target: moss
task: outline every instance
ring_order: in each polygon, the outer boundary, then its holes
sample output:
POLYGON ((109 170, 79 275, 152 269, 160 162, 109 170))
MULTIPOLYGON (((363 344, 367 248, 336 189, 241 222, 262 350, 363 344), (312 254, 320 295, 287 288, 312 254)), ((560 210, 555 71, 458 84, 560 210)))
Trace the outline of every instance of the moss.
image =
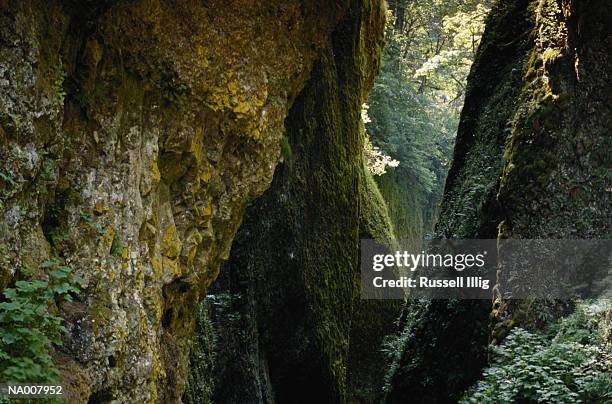
POLYGON ((8 137, 12 138, 16 136, 16 126, 14 121, 16 117, 11 114, 4 112, 0 112, 0 128, 2 131, 0 134, 4 137, 8 137))
POLYGON ((0 243, 0 269, 1 267, 0 276, 0 290, 2 290, 8 286, 12 278, 13 274, 7 269, 9 268, 8 249, 4 243, 0 243))
POLYGON ((381 193, 375 180, 368 170, 364 169, 360 186, 360 238, 369 238, 381 240, 391 240, 396 238, 394 231, 394 227, 388 211, 388 204, 381 193))
POLYGON ((394 233, 398 239, 409 240, 421 240, 424 232, 423 205, 419 199, 419 195, 412 191, 416 188, 416 183, 409 178, 401 177, 396 171, 392 171, 384 175, 376 178, 376 183, 387 206, 392 225, 393 225, 394 233))
MULTIPOLYGON (((100 321, 92 326, 85 318, 71 318, 65 351, 85 375, 100 381, 92 384, 77 376, 71 386, 80 401, 131 401, 136 396, 146 401, 178 402, 186 375, 186 361, 197 302, 217 275, 239 224, 246 198, 254 199, 269 185, 278 157, 285 115, 306 81, 320 49, 327 55, 324 75, 318 76, 320 87, 308 91, 312 101, 325 88, 331 105, 351 101, 322 117, 301 117, 301 122, 320 126, 331 120, 334 150, 321 150, 315 170, 301 172, 299 177, 327 190, 305 219, 309 220, 334 196, 326 170, 336 170, 335 157, 340 157, 341 175, 336 216, 351 208, 354 221, 358 170, 354 153, 361 145, 351 132, 363 89, 361 74, 372 75, 376 62, 330 41, 330 35, 342 17, 344 31, 356 39, 346 46, 380 49, 380 34, 367 34, 383 20, 372 2, 345 1, 330 8, 325 1, 310 2, 302 9, 297 2, 266 2, 263 6, 247 0, 212 8, 193 0, 174 5, 163 1, 11 2, 1 7, 2 54, 11 65, 8 98, 3 94, 1 122, 2 158, 17 186, 11 189, 10 201, 1 196, 18 227, 15 232, 3 231, 10 223, 0 220, 2 242, 9 246, 10 268, 22 264, 16 250, 32 253, 23 246, 39 223, 56 251, 64 256, 91 282, 83 303, 100 321), (57 165, 30 168, 15 159, 4 159, 11 151, 27 145, 46 159, 57 161, 57 165), (336 71, 334 50, 344 55, 336 71), (115 362, 109 360, 108 350, 116 351, 115 362), (174 235, 163 238, 172 223, 174 235), (177 47, 176 38, 187 38, 177 47), (28 207, 24 216, 18 207, 28 207)), ((326 393, 341 395, 348 322, 354 286, 339 287, 344 294, 331 290, 344 279, 355 252, 324 262, 320 270, 331 274, 308 273, 308 292, 318 317, 305 320, 321 326, 304 338, 319 360, 318 377, 326 382, 326 393), (319 297, 313 289, 326 289, 319 297)), ((351 239, 350 250, 355 250, 356 223, 350 221, 349 231, 339 225, 313 245, 304 245, 300 252, 321 250, 330 255, 345 244, 327 245, 327 239, 351 239)), ((305 142, 318 153, 321 130, 310 126, 305 142)), ((290 144, 298 149, 304 146, 295 132, 290 144)), ((344 35, 335 34, 335 42, 344 42, 344 35)))
POLYGON ((292 158, 292 151, 291 146, 287 137, 283 137, 281 144, 281 154, 283 158, 286 162, 290 162, 292 158))
MULTIPOLYGON (((353 310, 347 366, 347 393, 349 402, 373 403, 380 402, 383 380, 389 364, 383 353, 383 342, 386 336, 397 331, 396 323, 403 301, 387 300, 372 300, 356 299, 353 310)), ((359 223, 361 239, 375 239, 385 242, 391 242, 395 237, 391 220, 388 213, 387 205, 381 194, 375 181, 368 171, 364 170, 360 187, 360 218, 359 223)))
MULTIPOLYGON (((373 318, 371 312, 362 316, 355 303, 359 296, 358 250, 361 232, 383 237, 392 235, 384 204, 371 178, 366 177, 362 160, 363 139, 359 126, 360 109, 367 89, 372 84, 371 67, 380 55, 368 53, 380 47, 384 14, 373 5, 352 1, 332 40, 322 48, 321 58, 314 66, 311 79, 295 101, 285 123, 288 143, 292 152, 291 163, 278 166, 270 189, 248 207, 227 263, 220 272, 230 278, 228 291, 248 297, 240 311, 245 330, 257 329, 252 347, 235 346, 232 351, 257 350, 266 363, 257 363, 220 374, 216 382, 217 402, 258 401, 256 391, 267 391, 266 376, 277 402, 344 402, 353 395, 355 383, 363 382, 365 388, 375 389, 370 380, 350 368, 366 357, 365 345, 378 343, 376 334, 350 353, 351 333, 373 318), (369 21, 360 29, 361 17, 369 21), (349 374, 353 381, 348 386, 349 374), (366 78, 360 72, 369 72, 366 78)), ((222 362, 243 363, 244 357, 229 357, 222 362)))
POLYGON ((58 100, 59 100, 61 105, 63 105, 65 100, 66 94, 64 87, 64 82, 67 75, 60 57, 57 65, 53 67, 54 72, 53 83, 53 87, 58 100))
POLYGON ((117 232, 113 237, 110 249, 110 253, 113 257, 118 258, 122 257, 123 249, 124 251, 123 243, 121 239, 121 235, 117 232))
POLYGON ((547 65, 549 65, 553 64, 558 57, 562 54, 560 50, 559 49, 547 48, 542 54, 542 62, 545 69, 547 65))
MULTIPOLYGON (((502 210, 496 198, 499 185, 499 179, 504 169, 504 147, 512 132, 514 115, 523 84, 523 74, 534 44, 529 35, 535 26, 531 15, 528 11, 530 0, 519 0, 508 2, 499 2, 489 16, 486 29, 469 77, 465 102, 460 121, 453 159, 446 183, 441 212, 436 229, 437 236, 453 238, 498 238, 498 225, 502 218, 502 210)), ((453 402, 478 376, 486 361, 491 305, 488 301, 432 301, 428 302, 411 302, 405 307, 399 348, 388 376, 387 402, 400 403, 407 397, 416 397, 415 402, 453 402)))
POLYGON ((53 159, 45 159, 42 164, 40 175, 41 180, 46 181, 54 181, 56 178, 58 167, 57 162, 53 159))
MULTIPOLYGON (((447 237, 483 238, 511 237, 518 238, 598 238, 610 232, 609 195, 604 194, 603 167, 609 167, 609 158, 597 154, 597 149, 610 155, 610 118, 604 99, 608 96, 609 64, 592 55, 610 54, 610 45, 600 40, 609 12, 605 1, 597 1, 586 6, 576 3, 564 11, 561 2, 550 0, 535 1, 517 0, 499 3, 492 13, 468 82, 468 88, 452 165, 446 187, 438 232, 447 237), (583 64, 589 66, 589 75, 579 67, 583 64)), ((392 374, 389 401, 399 403, 404 396, 426 397, 430 401, 456 400, 461 390, 477 377, 486 357, 485 351, 489 338, 498 343, 513 326, 538 327, 564 313, 565 304, 545 301, 537 305, 507 302, 497 298, 493 307, 487 302, 430 302, 426 308, 408 307, 407 312, 416 313, 417 321, 407 323, 404 332, 408 336, 392 374)), ((501 268, 499 276, 506 276, 501 268)))
POLYGON ((190 356, 190 371, 185 390, 181 401, 186 404, 208 404, 213 402, 214 384, 214 368, 216 347, 214 330, 209 318, 209 304, 205 301, 198 306, 195 335, 190 356))

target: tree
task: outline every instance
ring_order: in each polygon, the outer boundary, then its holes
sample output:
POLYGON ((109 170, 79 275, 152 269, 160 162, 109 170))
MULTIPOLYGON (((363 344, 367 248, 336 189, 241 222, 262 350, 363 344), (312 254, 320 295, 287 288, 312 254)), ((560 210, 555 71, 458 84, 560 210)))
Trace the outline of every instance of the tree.
POLYGON ((450 159, 465 89, 465 81, 484 28, 484 20, 489 9, 488 1, 462 0, 431 0, 419 1, 395 0, 390 3, 386 31, 387 45, 383 54, 382 68, 369 99, 369 112, 370 122, 366 122, 366 129, 373 146, 383 154, 401 162, 396 169, 399 176, 406 180, 398 186, 411 186, 418 195, 428 225, 432 225, 437 205, 441 198, 450 159))

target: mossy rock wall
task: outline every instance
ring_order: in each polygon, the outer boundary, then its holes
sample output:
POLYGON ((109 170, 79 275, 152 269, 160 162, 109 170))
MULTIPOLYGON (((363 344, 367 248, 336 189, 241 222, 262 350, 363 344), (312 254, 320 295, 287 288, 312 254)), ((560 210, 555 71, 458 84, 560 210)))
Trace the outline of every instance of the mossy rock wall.
POLYGON ((392 232, 385 205, 372 179, 366 176, 362 158, 363 140, 360 111, 378 66, 384 23, 384 9, 380 2, 351 0, 344 18, 324 47, 321 58, 315 63, 311 78, 294 103, 285 122, 286 138, 283 148, 283 162, 277 167, 271 187, 248 207, 227 263, 223 267, 217 284, 213 286, 211 301, 226 301, 217 311, 229 313, 212 319, 219 339, 217 361, 220 371, 215 373, 215 402, 274 402, 284 403, 345 402, 353 397, 357 388, 374 390, 372 377, 382 381, 383 363, 372 359, 370 352, 391 328, 399 308, 397 304, 375 310, 359 302, 359 241, 361 236, 389 238, 392 232), (383 309, 392 314, 380 320, 381 327, 370 334, 372 338, 357 344, 357 331, 367 322, 385 315, 383 309), (379 373, 366 375, 353 366, 361 366, 360 360, 379 373))
MULTIPOLYGON (((398 331, 397 322, 403 303, 402 301, 388 300, 367 300, 358 298, 354 304, 347 367, 347 383, 348 401, 352 403, 373 404, 380 403, 382 399, 382 389, 386 372, 389 365, 388 359, 383 352, 383 343, 387 336, 398 331)), ((366 239, 389 240, 392 244, 394 239, 398 238, 394 232, 394 224, 388 203, 384 198, 373 177, 366 171, 362 177, 362 183, 360 193, 360 239, 366 239)))
MULTIPOLYGON (((610 132, 612 115, 610 90, 612 44, 610 40, 612 12, 607 1, 540 0, 499 1, 489 17, 484 35, 468 80, 468 88, 452 164, 447 181, 437 232, 438 236, 460 238, 609 238, 612 226, 610 183, 612 146, 610 132)), ((520 318, 526 321, 522 308, 497 300, 492 307, 491 302, 465 301, 412 303, 405 308, 404 342, 399 359, 390 375, 389 402, 404 402, 408 397, 415 402, 452 402, 480 376, 480 370, 486 362, 487 343, 503 337, 504 329, 520 318)))
POLYGON ((419 240, 423 239, 424 229, 423 206, 425 202, 418 199, 421 197, 416 191, 417 183, 395 170, 391 170, 384 175, 376 177, 376 181, 388 208, 389 214, 394 228, 394 232, 398 239, 409 240, 419 240))
MULTIPOLYGON (((38 265, 51 256, 59 256, 88 283, 76 303, 60 308, 69 328, 63 345, 55 354, 70 401, 173 402, 180 400, 187 376, 188 353, 196 323, 196 305, 217 276, 221 262, 227 258, 245 206, 269 186, 280 155, 288 110, 311 75, 314 61, 321 58, 315 72, 319 86, 337 86, 326 117, 331 122, 352 122, 365 89, 361 82, 371 82, 378 60, 369 56, 379 48, 380 3, 309 1, 165 1, 153 0, 117 1, 0 0, 0 288, 20 279, 45 276, 38 265), (358 53, 344 56, 356 62, 352 65, 333 61, 330 36, 341 19, 363 31, 358 53), (356 77, 361 77, 354 88, 343 87, 356 77), (350 99, 350 107, 339 104, 350 99)), ((339 204, 349 205, 358 186, 356 158, 338 145, 325 152, 313 171, 300 173, 300 181, 327 181, 326 171, 340 164, 347 180, 338 191, 339 204)), ((292 139, 298 139, 300 129, 313 134, 320 108, 303 95, 292 116, 305 115, 290 131, 292 139)), ((347 348, 341 337, 323 356, 333 362, 329 381, 343 378, 337 359, 347 348)), ((341 138, 352 150, 360 146, 359 138, 348 129, 341 138)), ((336 314, 329 311, 318 313, 317 324, 334 324, 336 314)), ((347 231, 356 234, 355 215, 346 215, 347 231)), ((321 327, 321 340, 335 336, 333 327, 321 327)), ((319 298, 341 301, 347 296, 331 294, 319 298)), ((344 126, 328 129, 339 139, 344 126)), ((311 251, 332 249, 323 242, 311 251)), ((342 285, 341 279, 317 280, 342 285)))

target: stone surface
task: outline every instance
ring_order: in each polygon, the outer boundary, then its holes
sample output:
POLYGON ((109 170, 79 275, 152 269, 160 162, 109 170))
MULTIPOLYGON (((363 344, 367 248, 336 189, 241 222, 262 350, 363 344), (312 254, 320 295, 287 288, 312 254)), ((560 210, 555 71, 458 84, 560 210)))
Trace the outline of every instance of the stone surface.
MULTIPOLYGON (((452 164, 447 181, 437 232, 441 238, 609 238, 612 231, 612 216, 609 208, 612 197, 610 190, 612 161, 610 87, 612 44, 610 37, 612 12, 607 1, 544 0, 540 1, 514 0, 497 3, 492 11, 475 61, 471 71, 452 164)), ((497 298, 493 305, 486 301, 438 301, 410 304, 405 311, 403 344, 401 358, 391 372, 391 387, 387 398, 389 402, 400 403, 407 397, 420 397, 413 402, 453 402, 478 378, 485 363, 487 343, 499 341, 513 324, 531 327, 542 325, 537 318, 543 304, 509 305, 497 298)))
POLYGON ((295 102, 286 120, 287 136, 283 148, 283 163, 278 165, 271 188, 247 208, 244 221, 237 235, 229 260, 222 268, 218 284, 214 285, 208 302, 213 308, 212 320, 218 341, 213 402, 284 403, 347 402, 375 402, 383 379, 385 363, 379 349, 384 335, 391 332, 400 307, 397 302, 373 303, 360 301, 359 292, 359 238, 364 237, 393 238, 385 204, 363 165, 363 129, 360 123, 360 111, 377 69, 384 25, 384 11, 378 1, 349 1, 347 12, 324 47, 321 59, 315 63, 312 76, 295 102))
MULTIPOLYGON (((47 257, 59 256, 88 282, 78 301, 61 308, 69 329, 64 346, 55 354, 72 401, 178 402, 187 376, 187 357, 195 323, 197 302, 216 278, 222 261, 227 258, 245 206, 269 186, 277 162, 288 109, 301 91, 323 49, 329 54, 329 35, 348 8, 348 2, 304 1, 103 1, 0 1, 0 247, 1 287, 19 278, 44 276, 38 264, 47 257)), ((366 75, 372 75, 376 66, 360 64, 366 75)))

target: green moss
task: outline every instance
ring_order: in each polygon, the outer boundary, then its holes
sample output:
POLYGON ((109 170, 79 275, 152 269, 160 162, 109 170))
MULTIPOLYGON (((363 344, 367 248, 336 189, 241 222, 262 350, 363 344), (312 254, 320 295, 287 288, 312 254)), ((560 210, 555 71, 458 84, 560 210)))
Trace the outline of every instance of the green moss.
POLYGON ((555 62, 556 59, 561 55, 561 51, 559 49, 547 48, 542 54, 542 61, 545 68, 548 65, 550 65, 555 62))
MULTIPOLYGON (((387 370, 388 362, 383 354, 382 349, 383 342, 386 336, 396 331, 395 323, 402 306, 402 301, 386 300, 370 300, 356 299, 353 311, 348 358, 347 375, 347 392, 350 402, 354 401, 366 403, 380 402, 384 375, 387 370)), ((366 169, 361 181, 360 196, 360 239, 375 239, 385 242, 395 239, 392 223, 388 213, 387 206, 374 179, 366 169)))
MULTIPOLYGON (((363 140, 360 128, 360 111, 366 91, 373 77, 364 77, 360 74, 370 69, 380 55, 369 53, 382 38, 383 18, 382 10, 365 9, 363 4, 353 1, 334 35, 341 39, 324 43, 320 59, 313 68, 311 78, 295 101, 285 122, 287 143, 291 151, 291 163, 278 165, 271 188, 248 207, 241 228, 234 242, 229 261, 220 273, 232 274, 232 292, 254 297, 247 316, 241 316, 245 330, 252 329, 254 320, 260 333, 255 342, 260 356, 266 356, 269 369, 261 369, 258 364, 218 376, 218 402, 259 401, 252 396, 253 379, 261 380, 261 372, 268 374, 275 402, 344 402, 353 395, 355 383, 361 382, 364 389, 375 390, 375 385, 350 368, 371 352, 363 347, 377 344, 375 335, 350 352, 351 334, 373 319, 373 312, 361 315, 355 303, 359 297, 358 251, 360 234, 384 237, 393 236, 384 204, 371 178, 366 177, 362 157, 363 140), (361 16, 375 19, 370 23, 360 26, 361 16)), ((243 356, 235 359, 224 359, 223 363, 244 361, 243 356)), ((242 352, 246 348, 238 345, 233 351, 242 352)), ((289 156, 286 146, 282 156, 289 156)), ((386 316, 380 323, 390 322, 386 316)))
POLYGON ((9 268, 10 261, 8 255, 8 248, 5 244, 0 242, 0 291, 7 287, 11 280, 13 275, 9 268))
POLYGON ((290 162, 292 158, 292 151, 291 146, 289 140, 285 135, 282 139, 281 144, 281 154, 283 158, 286 162, 290 162))
MULTIPOLYGON (((438 232, 447 237, 480 238, 513 237, 528 238, 575 237, 598 238, 610 231, 609 195, 604 194, 603 167, 610 168, 610 120, 604 100, 607 95, 608 63, 591 55, 609 53, 609 46, 601 42, 605 1, 573 10, 570 19, 561 11, 561 3, 553 0, 531 1, 530 0, 499 2, 492 13, 470 77, 452 166, 448 178, 438 232), (575 21, 592 28, 588 34, 576 32, 575 21), (589 65, 589 75, 583 74, 580 64, 589 65), (566 47, 571 42, 576 50, 566 47)), ((489 302, 430 302, 426 308, 409 306, 416 312, 417 321, 407 323, 403 334, 407 335, 397 356, 397 363, 391 376, 389 401, 396 402, 407 396, 426 396, 433 401, 455 401, 462 389, 479 375, 479 368, 485 364, 487 344, 491 336, 497 343, 515 325, 539 327, 562 314, 564 305, 553 302, 542 302, 538 305, 498 301, 492 309, 489 302)))
POLYGON ((52 245, 56 247, 60 246, 63 242, 65 242, 69 240, 69 236, 66 230, 60 227, 55 227, 50 230, 49 234, 52 245))
MULTIPOLYGON (((442 207, 436 230, 437 236, 455 238, 496 238, 503 211, 497 202, 497 192, 505 164, 504 147, 513 130, 513 120, 523 84, 523 73, 534 44, 527 35, 533 30, 533 22, 527 10, 529 1, 498 2, 489 16, 487 27, 470 74, 464 107, 462 113, 451 167, 447 178, 442 207)), ((391 403, 400 403, 407 397, 424 397, 433 402, 453 402, 480 375, 480 371, 486 362, 491 303, 486 301, 432 301, 428 302, 410 302, 404 311, 402 331, 392 349, 393 364, 388 375, 387 401, 391 403)))
POLYGON ((53 85, 55 94, 63 106, 65 99, 66 95, 66 91, 64 89, 64 83, 67 75, 60 57, 58 63, 54 68, 54 78, 53 85))
POLYGON ((190 360, 190 371, 185 390, 181 401, 186 404, 208 404, 213 402, 214 384, 214 376, 215 372, 214 367, 215 362, 216 340, 214 330, 209 317, 209 304, 205 301, 198 305, 197 313, 195 334, 191 351, 190 360))
POLYGON ((417 186, 415 182, 409 178, 402 176, 395 170, 375 179, 379 189, 388 209, 390 220, 393 226, 395 236, 399 239, 408 240, 421 240, 424 232, 423 205, 423 201, 419 200, 419 196, 414 190, 417 186))
POLYGON ((118 258, 120 258, 122 254, 123 250, 123 244, 120 233, 115 233, 111 244, 110 253, 113 257, 118 258))
POLYGON ((56 179, 56 175, 58 167, 56 160, 47 158, 43 161, 40 173, 40 179, 44 181, 53 181, 56 179))
POLYGON ((112 100, 111 95, 113 90, 114 84, 101 80, 96 81, 89 90, 85 83, 84 79, 74 82, 75 90, 75 100, 85 113, 86 119, 93 119, 96 109, 104 105, 108 105, 112 100))
POLYGON ((375 180, 371 174, 364 168, 361 184, 360 195, 360 232, 361 238, 371 238, 381 240, 391 240, 396 238, 393 230, 394 228, 388 212, 388 205, 383 197, 375 180))
POLYGON ((0 114, 0 128, 1 132, 0 133, 12 138, 16 136, 16 129, 15 118, 16 118, 13 114, 2 111, 0 114))

